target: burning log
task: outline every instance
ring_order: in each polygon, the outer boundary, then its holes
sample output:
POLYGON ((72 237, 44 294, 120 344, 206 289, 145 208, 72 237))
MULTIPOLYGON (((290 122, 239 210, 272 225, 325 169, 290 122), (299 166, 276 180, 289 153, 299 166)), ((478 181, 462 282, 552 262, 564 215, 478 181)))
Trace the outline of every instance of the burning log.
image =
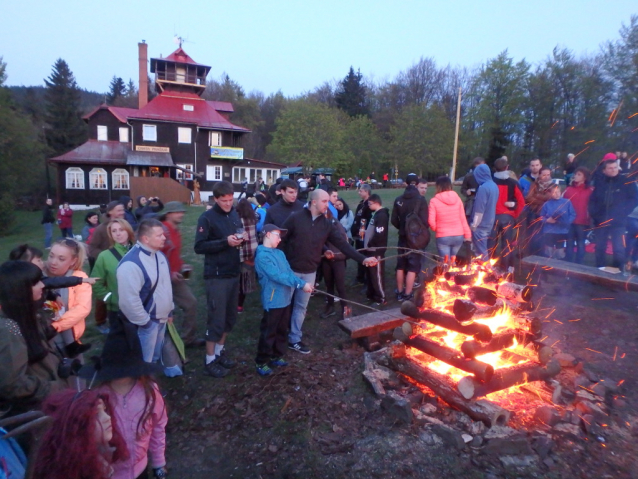
POLYGON ((497 295, 495 291, 487 288, 476 286, 472 286, 467 291, 467 295, 470 300, 476 303, 485 304, 492 306, 496 305, 497 299, 497 295))
POLYGON ((494 368, 490 365, 474 359, 463 358, 454 350, 438 343, 419 336, 412 338, 405 334, 404 328, 395 328, 394 333, 394 338, 409 346, 419 350, 454 367, 473 374, 481 381, 489 381, 492 377, 494 373, 494 368))
POLYGON ((561 368, 560 364, 556 361, 550 361, 545 368, 537 365, 523 364, 497 370, 492 378, 488 381, 482 384, 477 381, 474 377, 464 377, 458 382, 457 389, 465 399, 470 399, 487 395, 491 393, 529 382, 538 381, 549 379, 555 376, 560 372, 561 368))
POLYGON ((406 357, 404 344, 393 344, 389 349, 387 357, 389 367, 394 370, 428 387, 444 401, 452 407, 467 414, 474 420, 481 421, 488 427, 505 425, 509 421, 511 412, 486 400, 468 401, 460 395, 446 377, 432 370, 426 371, 417 363, 406 357))
POLYGON ((461 271, 448 272, 445 272, 444 276, 446 280, 453 280, 456 285, 468 285, 472 284, 476 281, 478 276, 477 273, 473 273, 467 274, 461 271))
POLYGON ((501 284, 497 286, 497 293, 505 298, 516 301, 520 303, 526 303, 531 301, 533 293, 534 287, 532 286, 519 285, 514 283, 507 282, 501 284))
MULTIPOLYGON (((483 354, 499 351, 514 346, 515 342, 523 346, 532 343, 534 351, 531 351, 525 348, 519 348, 525 351, 524 356, 536 360, 544 365, 548 363, 553 354, 552 348, 536 341, 536 337, 528 332, 521 330, 511 330, 493 336, 492 340, 485 345, 473 340, 469 340, 462 343, 461 347, 461 351, 466 358, 474 358, 483 354)), ((522 354, 517 348, 516 353, 522 354)))
POLYGON ((416 319, 421 319, 441 327, 473 337, 478 340, 487 342, 491 340, 492 336, 492 332, 488 326, 476 323, 465 325, 459 323, 454 316, 435 310, 428 310, 420 311, 415 304, 409 301, 404 301, 401 306, 401 313, 416 319))
POLYGON ((472 302, 468 300, 462 299, 455 299, 453 306, 453 312, 456 319, 462 323, 471 320, 474 315, 478 309, 478 306, 472 302))

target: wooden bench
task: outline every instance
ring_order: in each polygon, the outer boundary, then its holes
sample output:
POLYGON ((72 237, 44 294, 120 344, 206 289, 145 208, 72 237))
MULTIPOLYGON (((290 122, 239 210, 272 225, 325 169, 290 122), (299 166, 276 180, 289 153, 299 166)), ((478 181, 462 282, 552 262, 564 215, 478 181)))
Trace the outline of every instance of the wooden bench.
POLYGON ((393 329, 402 325, 405 320, 409 318, 401 313, 400 308, 395 308, 383 311, 377 311, 365 314, 348 319, 344 319, 338 322, 339 326, 354 339, 360 340, 364 347, 369 350, 375 349, 379 343, 379 334, 385 331, 393 329))
POLYGON ((565 261, 537 256, 527 256, 522 261, 522 266, 524 271, 531 273, 530 277, 541 274, 545 274, 577 279, 587 281, 591 283, 612 288, 622 289, 626 291, 638 291, 638 276, 624 276, 620 273, 615 274, 600 270, 594 267, 582 265, 565 261))

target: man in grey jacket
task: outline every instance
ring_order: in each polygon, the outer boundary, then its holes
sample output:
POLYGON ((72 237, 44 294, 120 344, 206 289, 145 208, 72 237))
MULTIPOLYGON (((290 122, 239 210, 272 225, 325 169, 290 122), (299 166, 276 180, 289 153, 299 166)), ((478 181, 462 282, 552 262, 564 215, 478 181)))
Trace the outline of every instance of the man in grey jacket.
POLYGON ((157 362, 160 358, 167 321, 172 320, 174 307, 170 271, 167 259, 161 251, 166 240, 162 223, 155 219, 142 220, 138 227, 138 242, 122 259, 117 269, 117 279, 120 311, 130 322, 136 326, 142 349, 143 360, 147 362, 157 362))

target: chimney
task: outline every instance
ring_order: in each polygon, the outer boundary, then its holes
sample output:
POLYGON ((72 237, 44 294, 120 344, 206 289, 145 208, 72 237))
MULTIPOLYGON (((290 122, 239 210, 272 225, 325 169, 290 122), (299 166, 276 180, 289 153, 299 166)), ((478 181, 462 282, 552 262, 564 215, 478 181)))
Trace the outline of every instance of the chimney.
POLYGON ((144 107, 148 102, 148 85, 147 60, 147 49, 148 45, 143 41, 138 44, 139 66, 139 90, 138 95, 139 105, 138 105, 140 109, 144 107))

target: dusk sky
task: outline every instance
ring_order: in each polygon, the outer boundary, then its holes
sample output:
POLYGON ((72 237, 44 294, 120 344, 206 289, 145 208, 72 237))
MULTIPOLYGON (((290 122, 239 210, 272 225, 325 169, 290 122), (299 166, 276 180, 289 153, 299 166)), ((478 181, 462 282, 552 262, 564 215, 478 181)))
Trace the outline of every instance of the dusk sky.
POLYGON ((3 24, 0 30, 0 55, 7 64, 8 85, 42 85, 57 58, 67 61, 80 87, 105 93, 113 74, 137 82, 137 43, 143 39, 149 44, 149 57, 167 56, 178 47, 173 40, 175 34, 185 37, 184 49, 195 61, 212 66, 210 77, 218 79, 224 71, 248 92, 258 90, 268 94, 281 90, 286 96, 293 96, 315 88, 324 82, 343 78, 351 65, 375 81, 389 80, 422 57, 433 57, 439 65, 477 66, 506 49, 517 60, 525 58, 533 64, 545 59, 555 46, 567 47, 578 55, 598 52, 603 42, 618 39, 621 25, 629 23, 632 14, 638 14, 638 1, 538 0, 531 2, 493 0, 436 2, 432 1, 385 2, 371 0, 280 1, 237 1, 197 0, 186 2, 112 0, 105 3, 82 0, 40 1, 5 1, 2 7, 3 24))

